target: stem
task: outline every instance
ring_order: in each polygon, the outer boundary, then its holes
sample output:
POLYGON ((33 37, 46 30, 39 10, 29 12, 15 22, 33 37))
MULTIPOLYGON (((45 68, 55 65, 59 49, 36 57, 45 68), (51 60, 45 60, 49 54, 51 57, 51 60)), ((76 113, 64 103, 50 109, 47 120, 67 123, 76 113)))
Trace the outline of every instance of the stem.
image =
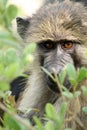
POLYGON ((60 91, 61 96, 62 94, 62 88, 63 88, 58 79, 58 76, 55 69, 53 68, 54 75, 55 79, 55 83, 56 82, 58 87, 60 91))
POLYGON ((16 120, 25 126, 30 130, 34 130, 32 126, 28 125, 30 124, 28 123, 24 120, 22 120, 24 119, 20 117, 14 113, 9 111, 0 101, 0 108, 7 113, 16 120))

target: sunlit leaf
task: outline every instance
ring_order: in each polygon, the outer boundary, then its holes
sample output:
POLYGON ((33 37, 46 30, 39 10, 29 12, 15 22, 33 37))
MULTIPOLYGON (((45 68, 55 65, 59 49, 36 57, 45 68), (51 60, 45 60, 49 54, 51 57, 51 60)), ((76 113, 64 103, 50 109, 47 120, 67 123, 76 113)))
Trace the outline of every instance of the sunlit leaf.
POLYGON ((64 102, 64 104, 63 102, 60 108, 59 117, 60 115, 61 119, 65 116, 65 113, 67 109, 67 103, 64 102))
POLYGON ((4 69, 5 69, 3 64, 1 62, 0 67, 0 75, 3 75, 4 73, 4 69))
POLYGON ((81 87, 83 92, 87 97, 87 86, 83 86, 81 87))
POLYGON ((81 91, 75 91, 74 93, 74 97, 76 97, 76 98, 80 96, 81 95, 81 91))
POLYGON ((10 87, 8 83, 3 81, 0 81, 0 90, 5 91, 7 91, 10 87))
POLYGON ((66 128, 63 130, 73 130, 70 128, 66 128))
POLYGON ((11 64, 7 67, 5 73, 4 71, 5 76, 12 79, 12 78, 17 76, 19 73, 20 71, 21 73, 21 67, 20 69, 19 63, 14 63, 12 64, 11 64))
POLYGON ((76 71, 73 65, 72 64, 68 64, 67 67, 67 72, 70 78, 76 78, 76 71))
POLYGON ((16 17, 18 10, 16 6, 14 5, 9 5, 7 8, 6 14, 9 21, 11 21, 16 17))
POLYGON ((70 99, 71 98, 73 98, 73 94, 72 93, 68 91, 64 91, 63 94, 64 96, 70 99))
POLYGON ((21 128, 19 124, 19 122, 18 122, 14 119, 12 118, 14 117, 9 116, 11 115, 5 114, 4 119, 4 123, 7 128, 14 130, 21 130, 21 128))
POLYGON ((2 0, 4 5, 5 7, 6 5, 8 1, 9 0, 2 0))
POLYGON ((52 105, 49 103, 47 103, 45 110, 45 111, 47 115, 48 118, 49 116, 49 118, 54 120, 56 116, 56 113, 54 108, 53 105, 52 105))
POLYGON ((8 65, 12 63, 15 63, 19 61, 19 58, 15 49, 11 48, 9 49, 8 49, 4 55, 4 59, 3 59, 5 64, 8 65))
POLYGON ((32 43, 28 45, 24 50, 23 55, 30 54, 31 54, 35 51, 36 47, 36 44, 34 43, 32 43))
POLYGON ((82 109, 85 114, 87 114, 87 106, 85 107, 82 108, 82 109))
POLYGON ((77 77, 77 82, 79 82, 83 81, 83 78, 84 80, 87 76, 87 69, 83 67, 79 70, 78 79, 77 77))
POLYGON ((72 64, 68 64, 66 68, 69 79, 72 85, 75 85, 77 82, 77 74, 75 69, 73 65, 72 64))
POLYGON ((62 85, 64 81, 66 76, 66 70, 64 68, 64 70, 60 72, 59 76, 59 80, 62 85))
POLYGON ((53 122, 49 121, 50 122, 47 122, 45 126, 45 130, 55 130, 55 126, 54 126, 53 122))
POLYGON ((43 126, 40 120, 36 117, 34 117, 34 120, 37 126, 38 130, 43 130, 43 126))

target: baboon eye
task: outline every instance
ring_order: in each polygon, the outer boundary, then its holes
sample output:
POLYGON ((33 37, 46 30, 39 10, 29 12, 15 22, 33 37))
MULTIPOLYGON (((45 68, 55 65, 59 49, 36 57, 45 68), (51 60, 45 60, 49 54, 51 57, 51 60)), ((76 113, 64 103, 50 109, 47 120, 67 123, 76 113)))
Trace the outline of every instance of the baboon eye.
POLYGON ((46 49, 50 49, 54 48, 54 44, 52 43, 45 43, 44 46, 46 49))
POLYGON ((56 46, 56 44, 52 41, 49 40, 41 43, 39 43, 41 44, 39 45, 45 49, 50 50, 55 48, 56 46))
POLYGON ((67 49, 68 50, 72 48, 73 46, 73 42, 71 41, 65 41, 67 42, 63 42, 61 45, 62 49, 67 49))

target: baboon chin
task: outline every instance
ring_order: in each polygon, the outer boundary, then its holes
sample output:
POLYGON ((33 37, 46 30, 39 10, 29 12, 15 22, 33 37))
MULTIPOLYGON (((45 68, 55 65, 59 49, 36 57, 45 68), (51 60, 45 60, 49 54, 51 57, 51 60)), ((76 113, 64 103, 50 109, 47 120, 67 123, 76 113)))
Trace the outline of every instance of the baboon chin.
MULTIPOLYGON (((25 86, 25 91, 24 89, 21 98, 17 99, 17 108, 22 111, 26 108, 35 108, 39 110, 39 111, 40 112, 36 113, 32 110, 29 114, 25 115, 23 115, 31 120, 32 120, 32 116, 35 115, 39 117, 43 115, 44 113, 44 108, 46 104, 46 103, 50 102, 50 103, 54 104, 56 110, 57 112, 60 106, 59 100, 60 98, 60 93, 56 84, 51 80, 47 74, 42 71, 41 67, 43 67, 46 69, 53 75, 53 69, 54 67, 58 76, 60 73, 67 64, 73 64, 75 67, 77 69, 83 66, 87 68, 87 55, 86 57, 87 49, 87 9, 81 4, 77 2, 74 2, 67 0, 59 2, 58 1, 44 6, 39 9, 36 14, 35 14, 30 18, 25 19, 18 17, 17 20, 17 26, 18 32, 22 39, 28 44, 34 42, 36 43, 37 47, 34 55, 35 59, 32 64, 29 68, 30 72, 29 79, 26 80, 26 84, 22 85, 25 86)), ((77 110, 83 123, 86 127, 87 129, 87 120, 84 114, 80 112, 77 110), (85 122, 84 124, 83 118, 85 118, 85 122)), ((82 95, 80 101, 80 102, 82 106, 80 107, 84 106, 83 101, 86 106, 87 103, 86 98, 82 98, 82 95)), ((67 78, 64 84, 66 88, 72 87, 71 86, 67 78)), ((81 130, 83 129, 77 127, 77 124, 74 130, 81 130)), ((72 105, 68 108, 70 109, 74 106, 74 102, 72 100, 72 105)), ((70 122, 70 127, 73 128, 73 122, 70 122)))

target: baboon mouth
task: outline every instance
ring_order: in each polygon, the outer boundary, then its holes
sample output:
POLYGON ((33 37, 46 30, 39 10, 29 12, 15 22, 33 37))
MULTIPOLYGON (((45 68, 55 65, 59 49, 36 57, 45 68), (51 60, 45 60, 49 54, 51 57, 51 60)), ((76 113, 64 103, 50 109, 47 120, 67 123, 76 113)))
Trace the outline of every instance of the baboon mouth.
POLYGON ((48 81, 47 84, 48 82, 48 86, 53 92, 60 93, 60 91, 57 84, 53 81, 51 82, 48 81))

